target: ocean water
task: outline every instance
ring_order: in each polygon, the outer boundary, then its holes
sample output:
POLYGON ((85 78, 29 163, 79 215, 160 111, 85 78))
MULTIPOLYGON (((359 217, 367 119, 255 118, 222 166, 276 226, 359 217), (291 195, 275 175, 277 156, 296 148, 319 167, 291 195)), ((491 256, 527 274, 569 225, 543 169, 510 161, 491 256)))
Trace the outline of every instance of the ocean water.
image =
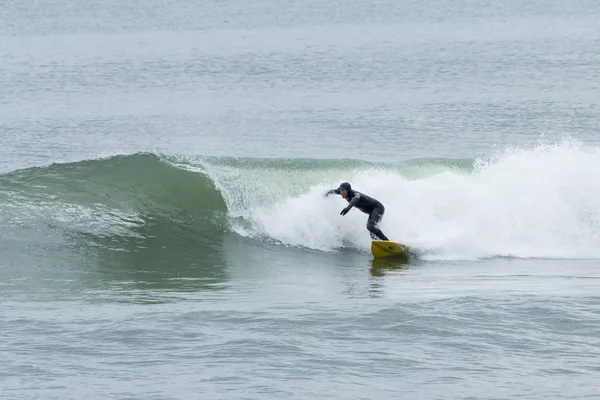
POLYGON ((326 399, 579 399, 600 397, 600 60, 600 3, 593 1, 353 1, 143 1, 6 0, 0 13, 0 349, 0 397, 8 399, 326 399), (343 199, 322 194, 344 181, 382 201, 387 209, 380 227, 390 238, 411 246, 409 260, 372 260, 365 215, 354 209, 342 218, 343 199))

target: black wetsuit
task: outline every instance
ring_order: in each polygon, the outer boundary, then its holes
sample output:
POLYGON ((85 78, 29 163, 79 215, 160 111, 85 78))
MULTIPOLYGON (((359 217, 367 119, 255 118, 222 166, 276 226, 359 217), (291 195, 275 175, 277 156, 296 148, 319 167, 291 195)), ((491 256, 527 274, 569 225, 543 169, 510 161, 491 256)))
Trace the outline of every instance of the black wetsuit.
MULTIPOLYGON (((381 202, 367 195, 354 190, 349 190, 347 200, 349 204, 347 208, 349 209, 354 206, 363 212, 369 215, 367 223, 367 228, 370 232, 373 239, 377 237, 381 240, 389 240, 376 225, 380 222, 385 211, 385 208, 381 202)), ((340 194, 340 189, 332 189, 326 193, 329 194, 340 194)))

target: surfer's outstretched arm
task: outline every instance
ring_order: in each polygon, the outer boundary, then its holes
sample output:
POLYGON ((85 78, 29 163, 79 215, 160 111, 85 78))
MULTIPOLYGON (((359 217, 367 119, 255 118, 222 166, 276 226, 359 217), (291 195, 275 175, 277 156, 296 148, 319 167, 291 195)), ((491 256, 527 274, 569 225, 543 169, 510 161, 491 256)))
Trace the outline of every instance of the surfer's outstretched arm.
POLYGON ((340 194, 340 190, 338 189, 330 189, 332 190, 328 190, 325 194, 325 196, 328 196, 332 194, 340 194))

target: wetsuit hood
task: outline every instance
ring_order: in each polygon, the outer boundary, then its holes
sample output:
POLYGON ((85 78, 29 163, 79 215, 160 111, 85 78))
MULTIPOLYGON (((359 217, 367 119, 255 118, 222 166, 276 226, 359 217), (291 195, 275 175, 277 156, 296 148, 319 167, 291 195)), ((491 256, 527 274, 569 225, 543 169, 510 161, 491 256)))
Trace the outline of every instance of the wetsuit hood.
POLYGON ((352 191, 352 189, 350 183, 346 182, 344 182, 339 185, 339 189, 344 189, 350 192, 352 191))

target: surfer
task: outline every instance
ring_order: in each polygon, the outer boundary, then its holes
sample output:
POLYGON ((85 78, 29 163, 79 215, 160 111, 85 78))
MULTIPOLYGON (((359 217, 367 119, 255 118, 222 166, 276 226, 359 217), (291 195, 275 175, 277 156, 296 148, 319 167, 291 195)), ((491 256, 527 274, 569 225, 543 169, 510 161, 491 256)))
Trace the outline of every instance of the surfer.
POLYGON ((339 189, 332 189, 326 192, 325 196, 328 196, 332 194, 339 194, 350 204, 341 211, 340 215, 345 215, 354 206, 363 212, 369 215, 367 223, 367 228, 370 232, 371 236, 374 240, 377 236, 380 240, 388 241, 389 240, 377 226, 381 220, 385 210, 383 204, 377 200, 369 196, 354 190, 352 190, 351 186, 347 181, 340 184, 339 189))

